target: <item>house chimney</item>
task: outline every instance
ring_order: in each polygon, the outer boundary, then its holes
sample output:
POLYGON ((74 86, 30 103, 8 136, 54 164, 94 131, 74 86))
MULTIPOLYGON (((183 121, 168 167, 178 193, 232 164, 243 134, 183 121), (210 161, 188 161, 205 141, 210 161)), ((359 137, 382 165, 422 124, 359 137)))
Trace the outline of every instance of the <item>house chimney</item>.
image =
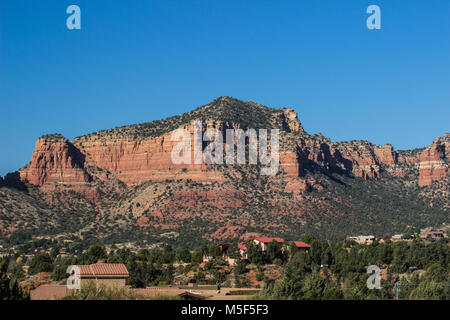
POLYGON ((97 261, 97 264, 104 264, 105 262, 105 260, 103 259, 101 259, 97 261))

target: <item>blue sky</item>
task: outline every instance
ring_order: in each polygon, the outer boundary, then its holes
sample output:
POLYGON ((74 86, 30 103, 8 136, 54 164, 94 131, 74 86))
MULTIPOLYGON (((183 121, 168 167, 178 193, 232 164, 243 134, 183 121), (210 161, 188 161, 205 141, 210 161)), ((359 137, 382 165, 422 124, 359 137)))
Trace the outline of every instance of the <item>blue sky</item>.
POLYGON ((362 139, 378 144, 392 143, 398 150, 426 146, 435 138, 449 132, 450 102, 450 0, 412 1, 359 1, 263 1, 226 0, 178 1, 98 1, 62 1, 0 0, 0 175, 16 170, 29 162, 37 138, 43 134, 59 132, 69 139, 88 133, 117 126, 154 120, 188 111, 223 95, 254 101, 273 107, 291 107, 297 110, 302 124, 309 133, 321 133, 335 141, 362 139), (67 30, 66 25, 66 9, 72 3, 81 7, 81 30, 67 30), (366 8, 372 4, 380 5, 382 30, 366 29, 366 8))

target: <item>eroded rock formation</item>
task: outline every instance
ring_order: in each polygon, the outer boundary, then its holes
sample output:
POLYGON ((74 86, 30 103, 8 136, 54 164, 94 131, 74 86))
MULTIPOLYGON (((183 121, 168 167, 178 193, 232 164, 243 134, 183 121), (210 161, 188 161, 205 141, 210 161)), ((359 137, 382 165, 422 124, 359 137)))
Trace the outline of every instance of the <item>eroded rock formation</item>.
MULTIPOLYGON (((149 137, 134 136, 118 134, 119 130, 114 129, 101 134, 97 133, 79 137, 70 142, 60 135, 49 135, 39 138, 29 164, 20 171, 20 177, 32 184, 40 186, 57 183, 84 189, 92 179, 87 167, 101 168, 103 174, 96 175, 97 179, 106 180, 112 176, 130 186, 139 185, 147 181, 190 180, 203 183, 222 182, 226 180, 223 174, 213 166, 194 164, 173 164, 170 153, 178 142, 171 139, 173 130, 149 137)), ((278 125, 281 132, 293 143, 284 145, 283 138, 280 154, 280 165, 285 174, 288 185, 287 189, 295 192, 308 190, 307 182, 290 181, 302 176, 305 169, 313 167, 327 172, 338 170, 365 179, 377 178, 383 170, 395 176, 404 176, 404 166, 419 167, 419 185, 424 186, 447 176, 448 166, 449 134, 437 139, 418 156, 406 156, 394 150, 392 145, 377 146, 365 141, 357 141, 334 143, 321 135, 309 135, 305 133, 295 111, 291 109, 270 109, 273 113, 268 116, 262 106, 255 104, 251 106, 263 114, 268 125, 278 125)), ((217 119, 191 119, 180 127, 192 133, 194 120, 203 120, 203 129, 216 128, 220 130, 242 128, 243 124, 217 119)), ((215 101, 217 105, 222 106, 235 102, 232 98, 223 97, 215 101)), ((208 105, 200 109, 205 113, 209 112, 208 105)))

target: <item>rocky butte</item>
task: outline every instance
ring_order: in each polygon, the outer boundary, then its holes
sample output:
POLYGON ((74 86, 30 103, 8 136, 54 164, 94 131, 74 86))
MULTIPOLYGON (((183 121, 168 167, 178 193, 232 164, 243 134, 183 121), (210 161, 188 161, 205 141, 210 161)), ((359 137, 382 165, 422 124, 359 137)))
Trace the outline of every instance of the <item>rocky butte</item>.
MULTIPOLYGON (((29 163, 17 172, 20 183, 36 189, 37 196, 53 209, 55 202, 86 203, 73 196, 77 194, 86 200, 90 208, 102 216, 131 216, 127 223, 162 230, 187 227, 195 218, 205 222, 204 237, 221 237, 216 232, 219 228, 228 238, 241 237, 247 233, 257 231, 296 232, 298 226, 310 226, 312 219, 321 226, 321 216, 344 216, 347 210, 340 206, 350 206, 355 213, 354 199, 337 198, 331 194, 328 200, 315 198, 315 194, 322 195, 331 190, 328 184, 340 177, 357 184, 373 181, 400 181, 419 194, 423 188, 438 188, 444 197, 448 195, 448 169, 450 133, 434 140, 427 148, 420 150, 398 151, 390 145, 378 146, 366 141, 333 142, 319 134, 311 135, 304 130, 295 110, 287 108, 271 108, 249 101, 242 101, 229 97, 221 97, 188 113, 162 120, 101 131, 78 137, 69 141, 59 134, 46 135, 38 139, 29 163), (280 129, 280 173, 273 177, 261 178, 250 166, 176 165, 171 162, 171 152, 176 142, 171 141, 172 132, 181 127, 193 133, 193 122, 200 120, 204 123, 204 128, 231 129, 274 129, 280 129)), ((9 205, 0 202, 0 206, 5 213, 9 205)))

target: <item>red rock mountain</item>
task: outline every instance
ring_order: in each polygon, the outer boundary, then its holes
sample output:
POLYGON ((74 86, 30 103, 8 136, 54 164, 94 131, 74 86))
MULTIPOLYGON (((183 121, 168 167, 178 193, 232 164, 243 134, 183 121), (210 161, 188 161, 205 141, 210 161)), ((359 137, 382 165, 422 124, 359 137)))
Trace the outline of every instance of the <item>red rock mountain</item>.
MULTIPOLYGON (((221 97, 188 113, 163 120, 106 130, 79 137, 69 141, 59 134, 47 135, 38 139, 30 163, 19 171, 20 182, 36 186, 47 204, 53 204, 50 194, 62 191, 66 200, 73 191, 88 200, 101 215, 132 215, 138 225, 163 230, 180 228, 190 219, 214 222, 203 231, 206 238, 226 236, 238 237, 258 229, 293 232, 293 228, 282 217, 290 216, 295 225, 306 225, 305 211, 328 211, 326 201, 314 203, 309 193, 330 191, 320 177, 330 177, 336 174, 361 180, 374 181, 384 176, 406 180, 420 191, 420 187, 432 186, 435 182, 448 196, 448 166, 450 147, 450 133, 436 139, 425 150, 397 151, 390 145, 377 146, 365 141, 333 142, 321 135, 310 135, 304 131, 295 111, 291 109, 273 109, 251 102, 238 100, 228 97, 221 97), (276 128, 280 129, 280 174, 264 179, 247 166, 189 165, 177 165, 172 163, 171 152, 176 142, 171 141, 172 132, 181 127, 193 133, 194 120, 203 120, 203 130, 214 128, 222 130, 230 128, 276 128), (265 217, 256 219, 243 212, 237 217, 233 212, 248 206, 265 217), (212 207, 206 214, 196 209, 212 207), (273 195, 266 197, 267 192, 273 195)), ((344 199, 332 200, 346 206, 344 199)), ((336 209, 335 215, 346 214, 336 209)))
MULTIPOLYGON (((100 137, 95 134, 77 138, 70 142, 60 135, 49 135, 39 138, 29 164, 20 171, 20 177, 32 184, 40 186, 56 183, 71 185, 76 189, 87 186, 91 178, 84 168, 90 166, 100 168, 113 175, 127 185, 138 185, 148 181, 163 181, 169 179, 185 180, 190 179, 200 182, 223 181, 224 177, 219 172, 204 165, 174 165, 171 159, 171 151, 178 142, 171 142, 172 131, 159 136, 134 139, 113 135, 100 137)), ((429 186, 434 181, 447 177, 450 145, 450 134, 438 138, 419 155, 405 156, 398 152, 390 145, 377 146, 364 141, 334 143, 321 136, 309 136, 305 134, 294 110, 287 108, 284 112, 294 133, 298 132, 299 136, 294 141, 295 145, 280 153, 280 163, 288 179, 302 176, 301 169, 307 162, 311 162, 325 169, 336 166, 364 179, 376 178, 383 169, 394 175, 402 176, 404 173, 399 165, 419 166, 419 186, 429 186)), ((211 127, 222 127, 221 123, 213 120, 211 127)), ((192 126, 179 126, 193 132, 192 126)), ((108 179, 109 175, 102 175, 100 179, 108 179)))
POLYGON ((431 185, 434 180, 439 180, 447 177, 448 171, 448 163, 450 156, 450 134, 447 133, 444 137, 435 139, 431 145, 424 150, 420 156, 419 167, 419 185, 424 186, 431 185))

